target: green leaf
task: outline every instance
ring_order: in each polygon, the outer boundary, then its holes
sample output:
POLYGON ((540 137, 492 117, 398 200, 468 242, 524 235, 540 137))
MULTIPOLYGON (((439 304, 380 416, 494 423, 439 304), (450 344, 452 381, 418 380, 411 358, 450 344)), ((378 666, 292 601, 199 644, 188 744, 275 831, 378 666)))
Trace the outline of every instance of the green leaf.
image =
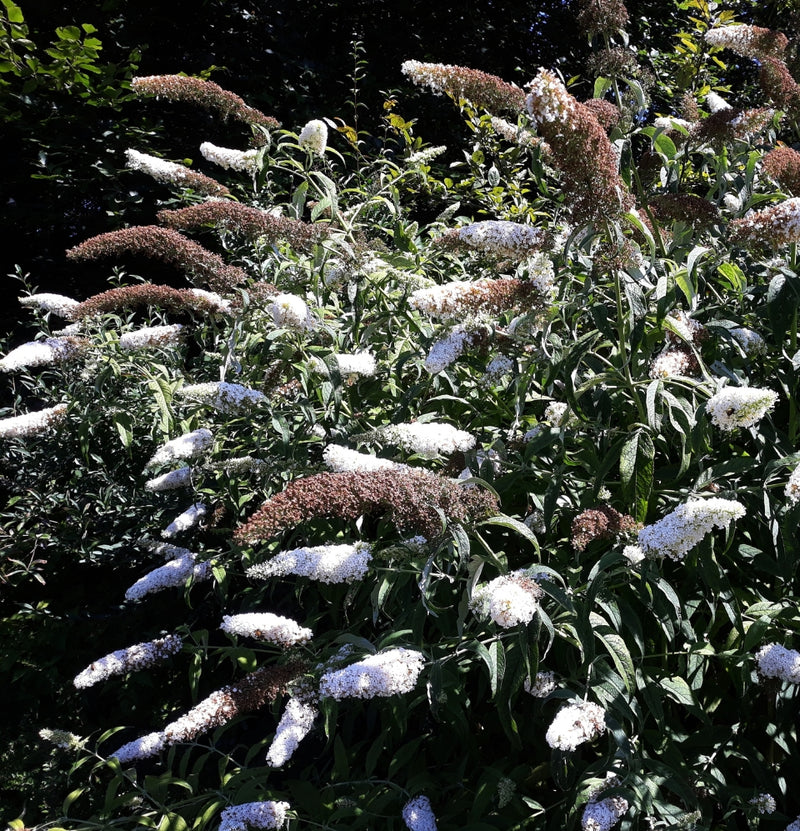
POLYGON ((4 6, 10 23, 19 24, 24 23, 24 16, 21 9, 10 0, 2 0, 4 6))
POLYGON ((673 676, 661 679, 660 685, 672 699, 686 706, 694 708, 696 704, 692 691, 685 679, 678 676, 673 676))
POLYGON ((633 514, 638 521, 644 521, 647 515, 649 497, 652 489, 655 451, 652 439, 647 431, 640 429, 623 445, 620 457, 620 472, 623 489, 623 493, 627 503, 633 507, 633 514))
POLYGON ((636 687, 636 678, 633 660, 623 638, 612 629, 604 619, 596 613, 592 612, 588 618, 597 638, 602 642, 609 654, 629 693, 634 694, 636 687))

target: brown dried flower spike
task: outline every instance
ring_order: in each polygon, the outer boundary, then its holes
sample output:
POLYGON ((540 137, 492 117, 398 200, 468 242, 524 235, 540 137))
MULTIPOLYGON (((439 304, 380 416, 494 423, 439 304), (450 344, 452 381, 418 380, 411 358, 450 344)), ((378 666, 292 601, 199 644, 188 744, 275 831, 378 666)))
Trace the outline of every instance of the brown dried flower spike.
POLYGON ((333 517, 352 521, 365 514, 384 515, 405 531, 416 532, 430 538, 437 535, 441 528, 440 510, 451 521, 464 522, 486 517, 497 510, 497 501, 493 495, 481 489, 463 486, 447 478, 421 470, 379 470, 366 472, 322 473, 291 481, 283 491, 268 499, 250 520, 235 531, 234 540, 241 544, 268 538, 295 527, 301 522, 316 518, 333 517))
POLYGON ((762 158, 762 171, 775 181, 785 190, 794 196, 800 195, 800 153, 786 146, 781 146, 773 149, 762 158))
POLYGON ((107 233, 96 236, 67 251, 67 258, 75 261, 100 259, 128 254, 133 254, 160 260, 181 269, 191 277, 204 281, 212 290, 223 290, 246 282, 249 276, 241 269, 225 264, 221 258, 175 231, 154 226, 138 226, 107 233))
POLYGON ((637 530, 640 526, 632 516, 621 513, 607 505, 602 505, 596 508, 585 510, 573 520, 571 528, 571 541, 575 549, 581 553, 594 539, 609 540, 619 535, 637 530))
POLYGON ((170 101, 188 102, 217 113, 225 120, 232 118, 249 125, 257 125, 269 128, 280 128, 280 122, 273 118, 246 104, 240 97, 212 82, 197 78, 174 75, 158 75, 132 78, 131 88, 137 95, 163 97, 170 101))
POLYGON ((73 312, 73 319, 80 319, 102 313, 119 311, 123 309, 136 309, 148 306, 178 311, 188 310, 203 313, 219 313, 223 311, 222 307, 211 299, 188 289, 177 289, 166 286, 150 284, 140 284, 111 289, 93 296, 79 304, 73 312))
POLYGON ((286 240, 297 250, 309 250, 327 236, 327 229, 323 226, 312 225, 285 217, 275 216, 259 209, 235 202, 210 201, 174 210, 162 210, 156 215, 159 221, 173 229, 194 230, 210 225, 240 234, 252 240, 262 238, 268 244, 273 244, 280 240, 286 240))

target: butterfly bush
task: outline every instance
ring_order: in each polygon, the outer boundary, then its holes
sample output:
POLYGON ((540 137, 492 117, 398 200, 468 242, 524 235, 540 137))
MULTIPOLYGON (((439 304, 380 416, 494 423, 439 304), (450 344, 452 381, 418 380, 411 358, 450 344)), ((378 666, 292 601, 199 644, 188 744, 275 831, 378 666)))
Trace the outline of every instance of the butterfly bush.
MULTIPOLYGON (((575 0, 573 27, 590 41, 584 76, 567 55, 557 68, 527 66, 527 89, 467 66, 406 61, 402 78, 423 90, 385 101, 385 133, 328 152, 329 129, 352 121, 337 111, 291 131, 214 83, 178 75, 133 79, 133 94, 203 110, 216 121, 199 151, 219 182, 144 151, 128 150, 128 167, 165 183, 171 196, 139 227, 125 211, 112 232, 75 243, 65 262, 76 298, 36 292, 23 274, 27 333, 4 345, 0 462, 0 578, 14 602, 6 640, 17 680, 8 695, 37 704, 43 665, 52 707, 45 720, 77 731, 37 735, 30 712, 20 713, 4 752, 14 784, 27 782, 25 826, 226 829, 301 827, 505 828, 730 827, 798 814, 793 699, 799 681, 796 523, 800 493, 796 270, 800 155, 793 149, 800 104, 794 58, 781 34, 737 24, 731 11, 681 9, 681 50, 665 52, 635 43, 622 0, 575 0), (429 146, 425 114, 407 110, 425 91, 448 95, 470 145, 429 146), (122 269, 143 260, 172 268, 175 288, 122 269), (86 263, 116 269, 107 291, 83 290, 86 263), (760 64, 733 79, 723 47, 760 64), (50 627, 67 652, 39 649, 50 627), (37 775, 14 769, 21 756, 37 775)), ((191 156, 202 139, 173 133, 170 158, 191 156)))

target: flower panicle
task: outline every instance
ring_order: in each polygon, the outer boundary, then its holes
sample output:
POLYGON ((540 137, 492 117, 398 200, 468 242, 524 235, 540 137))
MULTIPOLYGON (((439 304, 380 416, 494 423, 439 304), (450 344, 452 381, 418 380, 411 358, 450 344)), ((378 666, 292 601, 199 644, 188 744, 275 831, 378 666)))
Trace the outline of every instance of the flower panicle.
POLYGON ((530 82, 526 105, 529 113, 536 123, 538 132, 550 146, 550 157, 563 174, 563 188, 570 201, 573 219, 578 222, 601 221, 618 217, 633 206, 633 198, 618 172, 618 158, 602 126, 591 110, 579 102, 570 94, 557 76, 545 69, 540 69, 536 77, 530 82))
POLYGON ((58 426, 66 419, 67 405, 62 403, 49 408, 31 412, 16 416, 0 419, 0 439, 7 438, 25 438, 48 431, 52 428, 58 426))
POLYGON ((628 12, 622 0, 580 0, 578 4, 577 22, 580 29, 591 38, 598 34, 610 36, 623 29, 628 22, 629 18, 628 12))
POLYGON ((800 153, 788 146, 780 146, 773 149, 763 156, 761 162, 761 171, 779 184, 781 188, 787 191, 794 196, 800 196, 800 153))
POLYGON ((128 148, 126 152, 126 163, 128 168, 134 171, 139 171, 148 175, 158 182, 175 185, 192 190, 204 195, 219 198, 231 196, 230 189, 208 176, 183 165, 166 160, 128 148))
POLYGON ((400 528, 415 531, 429 538, 435 537, 441 530, 440 510, 450 521, 465 522, 490 515, 498 509, 495 497, 487 492, 476 488, 463 487, 447 478, 423 471, 376 470, 360 472, 322 473, 294 480, 282 491, 269 498, 254 515, 234 532, 234 541, 244 544, 271 537, 302 522, 315 518, 330 517, 353 520, 364 514, 384 515, 400 528))
POLYGON ((455 65, 432 63, 425 63, 409 59, 402 64, 401 71, 417 85, 427 87, 435 94, 446 93, 456 100, 467 100, 476 106, 491 112, 509 111, 518 112, 524 108, 525 94, 522 89, 495 76, 481 71, 455 65))
POLYGON ((175 230, 197 230, 210 225, 272 246, 283 239, 298 251, 308 251, 326 238, 328 232, 325 226, 309 224, 301 221, 271 214, 257 208, 230 201, 210 201, 171 210, 163 209, 156 214, 159 222, 175 230))
POLYGON ((409 305, 420 312, 445 319, 463 316, 464 312, 499 313, 520 305, 539 310, 546 305, 546 301, 532 281, 515 278, 483 278, 473 281, 456 281, 429 288, 418 289, 412 293, 409 299, 409 305))
POLYGON ((225 120, 230 118, 252 126, 260 126, 270 129, 281 127, 279 121, 246 104, 242 98, 211 81, 180 75, 135 76, 131 81, 131 89, 139 96, 151 96, 168 100, 172 102, 187 102, 215 112, 225 120))
POLYGON ((729 49, 739 55, 762 61, 769 58, 781 59, 789 42, 788 38, 782 33, 758 26, 745 24, 734 24, 709 29, 705 34, 705 40, 712 46, 729 49))
POLYGON ((130 254, 156 259, 178 268, 192 278, 206 282, 212 290, 222 290, 247 282, 248 276, 241 268, 228 265, 218 256, 173 230, 154 226, 138 226, 105 233, 91 238, 67 251, 67 258, 74 261, 94 260, 130 254))
POLYGON ((145 283, 135 285, 115 288, 99 293, 76 305, 73 314, 75 318, 79 320, 108 312, 116 312, 126 309, 137 309, 148 306, 174 311, 188 311, 203 314, 231 314, 231 303, 217 294, 197 289, 176 289, 168 286, 145 283))
POLYGON ((110 677, 160 664, 179 652, 182 647, 182 639, 177 635, 173 634, 166 637, 137 644, 111 653, 93 662, 74 678, 74 686, 79 689, 86 689, 110 677))

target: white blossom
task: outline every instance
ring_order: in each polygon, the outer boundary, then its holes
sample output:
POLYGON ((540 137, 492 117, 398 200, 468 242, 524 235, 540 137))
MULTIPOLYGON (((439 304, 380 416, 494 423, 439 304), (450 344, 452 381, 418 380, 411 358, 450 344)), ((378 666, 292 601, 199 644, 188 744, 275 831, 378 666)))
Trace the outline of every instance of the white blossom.
POLYGON ((232 303, 228 300, 223 298, 217 293, 197 288, 189 289, 194 295, 207 301, 213 307, 214 311, 224 314, 231 314, 233 310, 232 303))
POLYGON ((77 689, 86 689, 110 677, 155 665, 164 661, 181 650, 183 640, 175 634, 163 638, 137 644, 111 653, 94 661, 75 677, 73 683, 77 689))
POLYGON ((657 129, 670 130, 678 126, 688 130, 693 126, 692 122, 685 119, 673 116, 657 117, 654 121, 654 125, 657 129))
POLYGON ((558 77, 544 68, 540 68, 536 76, 527 86, 529 93, 526 99, 526 106, 529 113, 535 122, 542 122, 546 123, 557 122, 569 124, 573 121, 577 102, 568 92, 558 77))
POLYGON ((800 831, 800 816, 798 816, 796 820, 795 820, 786 827, 785 831, 800 831))
POLYGON ((325 122, 317 118, 306 123, 299 134, 298 141, 300 146, 317 155, 323 155, 325 151, 328 139, 328 128, 325 122))
POLYGON ((66 319, 71 319, 76 308, 80 305, 78 301, 63 295, 52 293, 39 293, 32 295, 19 298, 20 305, 24 307, 29 307, 38 308, 42 311, 52 313, 66 319))
POLYGON ((238 384, 225 382, 208 382, 183 386, 176 392, 179 396, 195 400, 207 404, 220 412, 228 414, 235 414, 253 407, 257 406, 266 401, 266 397, 262 392, 238 384))
POLYGON ((205 159, 224 168, 242 172, 255 173, 260 163, 258 159, 260 148, 255 148, 244 151, 217 146, 207 141, 201 144, 199 149, 205 159))
POLYGON ((794 684, 800 684, 800 652, 786 648, 776 642, 764 646, 757 652, 755 657, 759 674, 762 678, 776 678, 794 684))
POLYGON ((296 295, 283 293, 275 296, 267 308, 276 327, 295 329, 304 329, 313 328, 314 320, 304 300, 296 295))
POLYGON ((424 795, 419 795, 408 801, 402 811, 402 818, 409 831, 437 831, 436 819, 431 806, 429 798, 424 795))
POLYGON ((85 745, 86 740, 77 735, 65 730, 56 729, 54 730, 44 728, 39 730, 39 735, 43 740, 48 741, 60 748, 65 749, 82 749, 85 745))
POLYGON ((793 503, 800 501, 800 464, 792 472, 785 488, 785 496, 793 503))
POLYGON ((158 731, 147 734, 122 746, 114 752, 108 755, 111 758, 116 758, 121 765, 148 758, 157 754, 166 747, 166 737, 164 731, 158 731))
POLYGON ((246 803, 226 808, 222 813, 219 831, 247 831, 247 829, 280 829, 286 821, 286 814, 290 807, 288 802, 262 801, 246 803))
POLYGON ((169 184, 175 184, 187 187, 192 187, 202 175, 196 173, 186 166, 163 159, 128 148, 125 152, 127 167, 132 170, 139 171, 150 176, 156 181, 169 184))
POLYGON ((624 548, 622 553, 630 566, 635 566, 642 562, 647 557, 640 546, 636 545, 626 545, 624 548))
POLYGON ((213 434, 206 428, 200 428, 189 433, 184 434, 167 442, 160 447, 146 464, 146 468, 164 465, 179 460, 188 460, 198 457, 211 447, 213 443, 213 434))
POLYGON ((765 31, 754 26, 745 24, 735 24, 708 29, 704 35, 706 42, 711 45, 729 49, 739 55, 760 60, 766 57, 777 57, 783 50, 776 38, 764 37, 765 31))
POLYGON ((668 558, 679 561, 710 532, 715 528, 726 528, 732 521, 745 516, 745 508, 737 501, 715 497, 690 499, 655 523, 640 529, 638 536, 638 545, 647 556, 654 558, 668 558))
POLYGON ((425 369, 431 374, 436 374, 442 371, 455 361, 467 347, 473 344, 479 338, 480 333, 463 325, 459 325, 452 329, 448 335, 432 344, 425 362, 425 369))
POLYGON ((162 537, 169 539, 179 534, 192 529, 205 517, 207 510, 206 505, 202 503, 195 503, 188 508, 175 518, 161 533, 162 537))
POLYGON ((276 733, 268 750, 266 760, 271 767, 282 767, 291 757, 302 740, 310 731, 319 713, 316 707, 311 704, 295 698, 289 698, 279 723, 276 729, 276 733))
POLYGON ((767 350, 767 346, 762 336, 757 332, 751 329, 744 327, 737 327, 730 330, 731 336, 738 342, 745 354, 749 357, 753 357, 764 354, 767 350))
POLYGON ((323 460, 326 466, 334 472, 365 472, 379 470, 396 470, 405 469, 407 466, 385 459, 379 458, 370 454, 363 453, 337 445, 327 445, 323 452, 323 460))
MULTIPOLYGON (((375 375, 376 369, 376 363, 374 355, 368 351, 348 354, 340 353, 332 354, 341 376, 359 376, 370 377, 375 375)), ((313 370, 319 374, 327 376, 329 372, 324 362, 318 358, 312 357, 311 362, 313 370)))
POLYGON ((465 431, 460 430, 448 424, 433 422, 413 422, 393 425, 379 430, 379 435, 411 452, 415 453, 427 459, 434 459, 440 454, 448 455, 458 451, 465 452, 475 447, 475 437, 465 431))
POLYGON ((67 404, 60 404, 53 407, 8 418, 0 419, 0 438, 22 438, 44 432, 50 428, 58 425, 66 418, 67 404))
POLYGON ((167 588, 183 586, 191 579, 198 582, 211 578, 211 566, 209 561, 197 563, 195 554, 188 552, 169 561, 165 565, 153 570, 135 582, 125 593, 125 600, 137 602, 147 595, 167 588))
POLYGON ((711 113, 715 113, 732 108, 729 103, 716 92, 711 91, 707 93, 705 100, 709 110, 711 113))
POLYGON ((560 710, 548 729, 545 737, 548 744, 552 748, 570 752, 575 750, 580 744, 593 741, 606 731, 605 713, 599 705, 586 701, 577 701, 567 705, 560 710))
POLYGON ((731 431, 740 427, 752 427, 773 407, 779 396, 772 390, 749 387, 738 387, 726 386, 709 399, 706 405, 706 409, 715 425, 725 431, 731 431))
POLYGON ((411 154, 404 160, 408 165, 420 165, 427 164, 434 159, 447 151, 447 147, 445 145, 429 147, 411 154))
POLYGON ((512 628, 521 623, 526 624, 532 620, 539 608, 539 599, 542 595, 542 591, 535 579, 527 570, 522 569, 498 577, 475 588, 470 601, 470 608, 478 615, 489 618, 503 628, 512 628))
POLYGON ((227 633, 252 638, 286 648, 307 642, 312 636, 312 630, 301 626, 292 619, 266 612, 253 612, 229 616, 225 614, 220 628, 227 633))
POLYGON ((180 344, 185 327, 179 323, 165 326, 147 327, 122 334, 119 340, 120 347, 125 351, 130 351, 147 348, 163 348, 180 344))
POLYGON ((527 257, 544 242, 545 234, 541 229, 515 222, 502 220, 484 220, 457 229, 457 237, 471 248, 496 255, 518 259, 527 257))
POLYGON ((0 362, 0 371, 7 372, 65 362, 77 356, 86 345, 86 341, 73 337, 54 337, 38 341, 34 341, 23 344, 9 352, 0 362))
POLYGON ((160 492, 170 490, 178 489, 191 486, 191 480, 193 472, 193 468, 189 466, 185 466, 178 469, 170 471, 149 480, 145 484, 145 490, 152 492, 160 492))
POLYGON ((485 386, 492 386, 498 384, 504 376, 513 372, 515 365, 514 361, 504 355, 497 355, 491 359, 487 365, 483 376, 480 382, 485 386))
POLYGON ((415 686, 424 664, 424 656, 418 651, 399 647, 369 656, 360 661, 338 670, 326 672, 320 679, 319 692, 322 697, 331 697, 337 700, 350 697, 362 698, 385 697, 397 694, 410 692, 415 686))
POLYGON ((325 583, 348 583, 363 579, 367 572, 371 558, 371 545, 363 541, 352 544, 330 544, 312 547, 304 547, 280 552, 270 560, 250 567, 246 572, 249 577, 260 579, 276 576, 294 575, 325 583))
POLYGON ((526 678, 523 685, 525 691, 534 697, 539 698, 545 698, 556 689, 557 685, 554 673, 549 671, 539 671, 534 679, 526 678))

